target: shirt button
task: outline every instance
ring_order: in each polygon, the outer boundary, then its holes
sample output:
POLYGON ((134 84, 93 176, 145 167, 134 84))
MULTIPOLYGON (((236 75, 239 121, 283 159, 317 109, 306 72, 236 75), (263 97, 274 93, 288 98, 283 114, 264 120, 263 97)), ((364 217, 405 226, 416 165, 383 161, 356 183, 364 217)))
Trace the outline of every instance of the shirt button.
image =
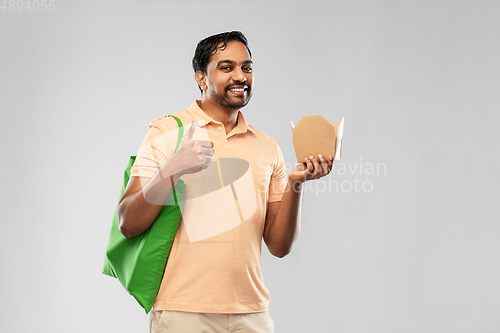
POLYGON ((219 125, 218 130, 222 130, 222 126, 221 128, 219 125))

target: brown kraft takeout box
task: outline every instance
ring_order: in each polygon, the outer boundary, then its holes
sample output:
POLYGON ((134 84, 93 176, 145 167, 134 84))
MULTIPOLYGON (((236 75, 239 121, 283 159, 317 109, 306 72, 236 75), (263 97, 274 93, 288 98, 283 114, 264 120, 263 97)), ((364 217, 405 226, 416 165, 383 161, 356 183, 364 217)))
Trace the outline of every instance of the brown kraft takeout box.
POLYGON ((305 158, 312 156, 317 157, 317 155, 322 154, 326 159, 330 156, 334 156, 334 160, 340 160, 341 156, 343 137, 344 118, 341 119, 340 125, 336 123, 330 123, 320 115, 316 115, 312 116, 304 116, 296 126, 291 122, 294 149, 296 154, 297 162, 304 162, 305 158))

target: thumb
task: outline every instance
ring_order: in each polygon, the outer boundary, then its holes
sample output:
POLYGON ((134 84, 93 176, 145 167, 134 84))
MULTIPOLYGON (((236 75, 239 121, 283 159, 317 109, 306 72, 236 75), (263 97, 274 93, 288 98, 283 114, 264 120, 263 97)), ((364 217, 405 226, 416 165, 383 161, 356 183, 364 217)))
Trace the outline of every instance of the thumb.
POLYGON ((193 137, 195 130, 197 126, 197 125, 193 118, 191 121, 191 126, 187 132, 186 133, 184 137, 185 140, 191 141, 193 137))

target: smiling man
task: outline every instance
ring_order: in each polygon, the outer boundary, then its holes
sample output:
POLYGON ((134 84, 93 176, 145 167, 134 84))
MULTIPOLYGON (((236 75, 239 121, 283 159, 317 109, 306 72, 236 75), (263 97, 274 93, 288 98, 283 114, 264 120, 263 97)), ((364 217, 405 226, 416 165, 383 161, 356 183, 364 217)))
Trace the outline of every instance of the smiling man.
MULTIPOLYGON (((234 110, 244 107, 249 101, 251 96, 251 87, 253 82, 252 67, 252 60, 248 59, 249 52, 244 44, 234 41, 229 41, 225 47, 230 49, 226 52, 219 52, 213 57, 211 62, 203 69, 196 70, 195 77, 196 81, 200 84, 200 89, 205 89, 207 93, 204 97, 202 94, 202 104, 208 105, 215 102, 215 108, 223 107, 230 113, 234 113, 234 110), (240 63, 232 59, 217 59, 226 57, 238 54, 244 60, 240 63), (207 89, 210 85, 211 89, 207 89), (204 88, 201 88, 202 84, 204 88)), ((199 66, 197 58, 193 62, 193 66, 199 66)))
POLYGON ((201 91, 201 100, 195 100, 187 110, 171 114, 180 119, 187 129, 178 150, 174 155, 174 149, 177 136, 177 122, 169 116, 151 120, 149 131, 141 144, 129 183, 119 203, 120 230, 127 237, 135 237, 151 226, 172 190, 172 185, 181 179, 186 183, 185 204, 181 222, 172 247, 156 302, 150 315, 150 332, 274 332, 273 322, 268 312, 269 293, 264 284, 260 269, 261 244, 263 239, 271 254, 281 258, 288 254, 300 231, 300 211, 303 182, 328 175, 332 167, 333 157, 313 156, 295 167, 287 176, 281 150, 273 139, 247 124, 240 110, 251 100, 253 85, 253 64, 247 40, 241 32, 234 31, 207 37, 198 43, 192 63, 196 81, 201 91))

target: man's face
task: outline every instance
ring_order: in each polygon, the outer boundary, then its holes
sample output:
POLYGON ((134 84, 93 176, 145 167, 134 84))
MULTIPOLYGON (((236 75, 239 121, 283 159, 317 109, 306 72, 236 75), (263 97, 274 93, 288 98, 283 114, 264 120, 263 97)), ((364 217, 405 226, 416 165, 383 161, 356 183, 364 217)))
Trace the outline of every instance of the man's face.
POLYGON ((246 46, 240 42, 236 41, 230 41, 224 50, 218 50, 216 54, 212 56, 208 65, 206 79, 207 89, 204 91, 209 99, 226 108, 237 109, 244 107, 250 100, 252 92, 253 75, 252 70, 252 62, 246 46))

